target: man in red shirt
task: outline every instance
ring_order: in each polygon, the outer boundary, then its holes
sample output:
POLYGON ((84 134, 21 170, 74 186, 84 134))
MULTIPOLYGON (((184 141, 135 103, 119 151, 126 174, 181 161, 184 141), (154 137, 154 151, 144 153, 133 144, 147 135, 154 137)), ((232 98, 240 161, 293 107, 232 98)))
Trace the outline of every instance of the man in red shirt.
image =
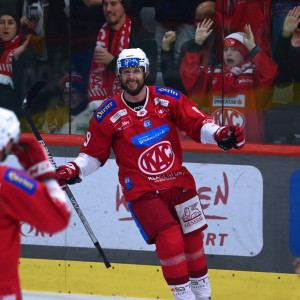
POLYGON ((57 174, 59 178, 66 180, 70 184, 80 182, 82 178, 92 173, 105 164, 110 155, 110 149, 113 148, 119 170, 119 180, 129 209, 147 244, 156 244, 156 251, 161 263, 164 276, 173 294, 175 299, 204 300, 210 299, 211 292, 201 233, 207 226, 197 193, 194 178, 182 164, 182 151, 177 129, 185 131, 190 138, 197 142, 217 144, 225 151, 233 147, 240 149, 245 143, 243 130, 237 126, 218 126, 212 119, 197 108, 192 101, 178 91, 170 88, 145 85, 145 79, 149 72, 149 60, 140 48, 125 49, 120 53, 117 63, 117 73, 124 91, 106 100, 94 115, 84 143, 79 154, 75 161, 59 167, 57 174))
POLYGON ((55 179, 56 175, 54 169, 41 145, 37 142, 35 138, 20 137, 20 125, 16 115, 11 111, 0 107, 0 162, 4 161, 8 153, 12 150, 25 170, 23 171, 0 165, 0 271, 0 299, 5 300, 18 300, 22 299, 21 295, 19 278, 18 273, 18 267, 20 251, 20 231, 19 233, 20 222, 24 222, 33 226, 38 230, 52 234, 62 230, 67 226, 71 213, 70 209, 66 202, 65 195, 55 179))

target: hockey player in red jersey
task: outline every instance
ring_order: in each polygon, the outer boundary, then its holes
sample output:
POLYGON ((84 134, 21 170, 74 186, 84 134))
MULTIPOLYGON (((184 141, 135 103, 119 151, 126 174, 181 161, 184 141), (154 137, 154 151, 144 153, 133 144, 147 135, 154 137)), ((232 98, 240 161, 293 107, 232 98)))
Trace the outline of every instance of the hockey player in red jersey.
POLYGON ((233 147, 240 149, 245 143, 243 130, 236 126, 219 127, 211 118, 196 107, 191 100, 176 90, 169 88, 145 85, 145 79, 149 71, 149 63, 144 51, 137 49, 124 49, 120 54, 117 63, 117 70, 124 92, 106 100, 94 115, 84 143, 77 158, 73 161, 59 167, 57 173, 58 177, 70 184, 79 182, 85 177, 104 165, 110 155, 110 149, 113 149, 119 169, 119 180, 129 209, 147 244, 155 243, 157 254, 160 260, 164 276, 173 294, 175 299, 200 300, 210 299, 211 292, 201 233, 207 226, 197 193, 193 177, 182 164, 182 151, 177 130, 185 131, 189 137, 197 142, 217 144, 225 151, 233 147))
POLYGON ((67 226, 70 217, 71 211, 65 199, 65 194, 57 183, 54 169, 47 157, 47 155, 35 138, 20 137, 20 125, 16 115, 11 111, 0 107, 0 161, 2 162, 10 151, 11 149, 25 170, 23 171, 0 165, 0 271, 0 300, 18 300, 22 299, 18 272, 18 266, 20 250, 20 234, 19 232, 20 222, 24 222, 33 226, 38 230, 52 234, 62 230, 67 226))

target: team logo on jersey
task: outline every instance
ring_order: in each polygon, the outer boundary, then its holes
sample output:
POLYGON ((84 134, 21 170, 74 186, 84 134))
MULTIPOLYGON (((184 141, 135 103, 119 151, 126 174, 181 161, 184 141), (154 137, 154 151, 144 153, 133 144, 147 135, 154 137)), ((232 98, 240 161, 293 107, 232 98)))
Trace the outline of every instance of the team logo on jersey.
POLYGON ((101 123, 107 114, 115 108, 117 107, 117 105, 114 99, 110 98, 112 99, 105 101, 96 112, 94 117, 97 122, 100 123, 101 123))
POLYGON ((166 141, 162 141, 154 145, 142 153, 138 160, 138 164, 141 171, 146 174, 151 175, 158 175, 164 173, 170 169, 173 165, 175 159, 175 155, 172 149, 170 142, 166 141))
POLYGON ((156 93, 164 95, 170 96, 178 100, 180 99, 181 95, 182 94, 178 91, 170 88, 162 87, 156 87, 156 93))
POLYGON ((158 98, 158 97, 154 99, 155 105, 158 105, 159 104, 163 106, 168 107, 169 103, 169 101, 164 99, 158 98))
POLYGON ((246 121, 245 116, 240 112, 236 110, 232 109, 221 109, 221 108, 212 113, 211 117, 214 119, 217 124, 221 126, 225 125, 234 125, 238 126, 242 128, 245 127, 246 121))
POLYGON ((120 110, 109 119, 113 122, 111 123, 115 123, 117 121, 123 116, 127 115, 127 110, 125 109, 121 109, 123 110, 120 110))
POLYGON ((142 109, 138 111, 137 112, 137 116, 141 116, 139 117, 144 116, 147 114, 147 110, 143 108, 144 109, 142 109))
POLYGON ((159 106, 160 107, 156 107, 155 110, 157 114, 158 114, 160 118, 162 118, 166 115, 168 114, 169 110, 170 109, 166 108, 159 106))
POLYGON ((169 132, 169 125, 167 124, 165 124, 161 126, 153 129, 147 132, 141 134, 137 136, 131 138, 134 145, 138 148, 144 147, 152 145, 157 142, 164 138, 169 132))
POLYGON ((145 122, 144 120, 144 127, 148 129, 152 127, 152 122, 150 120, 146 120, 145 122))
POLYGON ((37 187, 37 184, 33 179, 26 176, 25 175, 25 174, 13 169, 8 169, 5 174, 4 179, 9 182, 17 186, 23 190, 31 195, 33 195, 37 187))

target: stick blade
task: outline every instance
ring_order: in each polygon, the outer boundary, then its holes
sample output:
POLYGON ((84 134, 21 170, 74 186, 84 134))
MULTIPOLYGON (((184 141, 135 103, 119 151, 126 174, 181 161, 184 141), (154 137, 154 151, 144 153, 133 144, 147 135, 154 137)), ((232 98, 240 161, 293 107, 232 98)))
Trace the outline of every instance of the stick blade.
POLYGON ((32 102, 36 95, 37 95, 44 85, 46 85, 47 81, 43 80, 39 80, 41 81, 38 81, 32 86, 31 87, 28 91, 24 98, 23 102, 22 103, 22 110, 30 109, 32 102))

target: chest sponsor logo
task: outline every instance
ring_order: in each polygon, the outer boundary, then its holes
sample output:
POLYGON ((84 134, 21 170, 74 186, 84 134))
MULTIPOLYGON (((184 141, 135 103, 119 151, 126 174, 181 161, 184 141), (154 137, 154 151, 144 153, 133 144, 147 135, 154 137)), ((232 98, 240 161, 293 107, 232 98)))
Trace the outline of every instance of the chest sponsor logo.
POLYGON ((173 166, 175 158, 175 155, 172 149, 170 142, 164 141, 154 145, 142 153, 138 160, 138 164, 141 171, 146 174, 151 175, 158 175, 163 173, 169 170, 173 166))
POLYGON ((236 110, 232 109, 227 109, 221 110, 223 109, 219 109, 212 113, 211 117, 215 120, 217 124, 221 126, 226 125, 235 125, 244 128, 246 123, 245 116, 240 112, 236 110), (223 123, 223 119, 224 117, 224 121, 223 123))
POLYGON ((4 177, 6 181, 7 181, 17 186, 23 190, 31 195, 33 195, 37 187, 37 183, 32 179, 27 177, 25 177, 25 175, 15 170, 9 169, 6 172, 4 177))
POLYGON ((178 100, 180 99, 181 95, 179 91, 169 88, 161 87, 156 87, 156 93, 164 95, 170 96, 178 100))
POLYGON ((238 80, 237 79, 239 85, 250 85, 250 87, 253 83, 253 79, 248 77, 239 77, 238 80))
POLYGON ((158 105, 159 104, 165 107, 168 107, 169 103, 169 101, 164 99, 158 98, 158 97, 154 99, 155 105, 158 105))
POLYGON ((164 138, 169 132, 169 125, 167 124, 165 124, 161 126, 153 129, 147 132, 146 132, 134 137, 132 137, 132 141, 134 145, 138 148, 149 146, 150 146, 154 144, 164 138))
POLYGON ((95 114, 94 119, 99 123, 101 123, 108 113, 113 110, 113 109, 117 107, 117 105, 114 99, 111 99, 102 104, 102 105, 95 114))
POLYGON ((120 121, 119 121, 114 125, 116 129, 120 131, 125 129, 131 126, 132 125, 133 125, 132 121, 130 116, 124 116, 126 117, 122 117, 120 121))
POLYGON ((123 116, 127 115, 127 110, 125 109, 121 109, 123 110, 120 110, 109 119, 113 122, 111 123, 115 123, 117 121, 123 116))
POLYGON ((245 107, 245 95, 236 95, 238 96, 230 97, 224 97, 224 101, 223 101, 221 96, 214 96, 213 98, 213 102, 212 106, 216 107, 218 106, 222 106, 239 107, 245 107))

